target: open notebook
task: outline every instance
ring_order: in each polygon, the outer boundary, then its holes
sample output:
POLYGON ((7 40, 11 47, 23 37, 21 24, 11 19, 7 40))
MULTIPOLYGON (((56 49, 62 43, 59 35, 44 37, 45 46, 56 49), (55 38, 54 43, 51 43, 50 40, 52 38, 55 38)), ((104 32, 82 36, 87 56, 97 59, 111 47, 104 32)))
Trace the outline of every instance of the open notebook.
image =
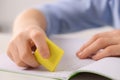
POLYGON ((47 71, 44 67, 40 66, 39 68, 35 69, 28 69, 21 67, 16 66, 7 56, 6 54, 1 54, 0 57, 0 71, 5 72, 13 72, 17 74, 23 74, 27 76, 32 76, 48 78, 52 80, 78 80, 78 78, 82 80, 109 80, 113 79, 116 80, 120 80, 120 58, 118 57, 110 57, 106 58, 96 61, 94 61, 90 59, 78 59, 75 54, 76 52, 85 41, 83 38, 82 40, 79 38, 60 38, 56 37, 58 38, 53 38, 52 41, 56 43, 59 46, 65 51, 65 53, 60 63, 57 67, 56 71, 55 72, 51 72, 47 71))

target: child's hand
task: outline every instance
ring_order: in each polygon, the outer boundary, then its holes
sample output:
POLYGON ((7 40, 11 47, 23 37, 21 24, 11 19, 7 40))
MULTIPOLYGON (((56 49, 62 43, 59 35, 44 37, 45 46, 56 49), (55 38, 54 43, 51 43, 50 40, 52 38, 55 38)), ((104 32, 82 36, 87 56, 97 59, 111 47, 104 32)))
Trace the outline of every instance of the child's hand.
POLYGON ((105 57, 112 56, 120 56, 120 30, 115 30, 108 32, 100 33, 92 37, 88 42, 83 45, 77 53, 77 55, 78 57, 84 59, 82 58, 86 58, 90 57, 95 60, 97 60, 105 57))
POLYGON ((38 67, 39 65, 34 56, 32 53, 33 52, 33 48, 35 48, 35 46, 44 58, 48 58, 49 56, 49 50, 46 42, 45 39, 46 36, 44 32, 41 28, 37 27, 34 27, 30 28, 29 26, 29 29, 26 29, 22 31, 17 34, 14 35, 8 47, 8 52, 7 50, 8 55, 18 66, 27 67, 38 67))

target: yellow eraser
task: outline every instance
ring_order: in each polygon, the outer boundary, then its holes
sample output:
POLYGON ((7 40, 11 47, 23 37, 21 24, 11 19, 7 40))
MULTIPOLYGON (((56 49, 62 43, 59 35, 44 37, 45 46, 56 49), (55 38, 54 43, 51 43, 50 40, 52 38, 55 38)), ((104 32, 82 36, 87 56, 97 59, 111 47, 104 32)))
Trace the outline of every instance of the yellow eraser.
POLYGON ((64 53, 64 51, 56 45, 50 40, 47 38, 46 40, 49 48, 50 54, 50 58, 46 59, 42 57, 40 53, 39 53, 37 49, 34 54, 38 62, 42 65, 48 70, 52 72, 55 71, 56 66, 58 65, 64 53))

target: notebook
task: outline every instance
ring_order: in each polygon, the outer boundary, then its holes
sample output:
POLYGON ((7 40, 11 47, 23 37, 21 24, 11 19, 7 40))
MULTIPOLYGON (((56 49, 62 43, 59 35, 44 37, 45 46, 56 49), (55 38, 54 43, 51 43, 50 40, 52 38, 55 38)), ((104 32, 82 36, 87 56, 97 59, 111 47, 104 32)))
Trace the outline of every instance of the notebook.
POLYGON ((40 68, 32 69, 28 69, 23 67, 19 67, 10 60, 6 54, 1 54, 0 57, 0 72, 8 72, 13 73, 13 72, 17 74, 23 74, 27 76, 33 76, 47 78, 54 80, 79 80, 77 79, 86 80, 116 80, 120 80, 120 57, 109 57, 101 59, 97 61, 96 61, 89 59, 78 59, 75 54, 76 52, 85 41, 86 43, 86 39, 76 38, 60 38, 59 37, 51 39, 54 43, 61 47, 64 51, 65 52, 62 59, 56 68, 55 72, 51 72, 47 70, 42 66, 38 67, 40 68))

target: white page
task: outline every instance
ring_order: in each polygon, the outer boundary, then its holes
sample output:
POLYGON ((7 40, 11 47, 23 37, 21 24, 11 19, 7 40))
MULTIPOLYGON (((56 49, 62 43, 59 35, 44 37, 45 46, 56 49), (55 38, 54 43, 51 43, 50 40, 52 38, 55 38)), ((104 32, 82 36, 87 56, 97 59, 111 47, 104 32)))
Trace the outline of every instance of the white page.
POLYGON ((24 74, 19 74, 10 72, 6 72, 0 71, 0 80, 57 80, 55 79, 44 77, 37 76, 27 75, 27 76, 24 74))
POLYGON ((87 72, 85 71, 89 72, 92 72, 103 75, 104 76, 106 76, 113 79, 114 80, 120 80, 120 57, 106 57, 108 58, 104 58, 95 62, 96 63, 91 64, 80 69, 79 70, 83 72, 87 72))
POLYGON ((76 54, 76 52, 80 47, 83 43, 85 41, 78 38, 52 38, 53 41, 65 51, 65 53, 62 59, 55 72, 49 72, 44 69, 45 68, 40 67, 37 69, 32 69, 26 70, 22 68, 21 70, 20 67, 16 66, 6 55, 0 55, 0 69, 8 70, 11 71, 20 72, 24 73, 37 75, 42 76, 53 77, 57 78, 59 77, 63 77, 63 78, 68 76, 73 70, 76 70, 82 67, 92 63, 95 61, 88 59, 81 60, 77 58, 75 52, 76 54))

